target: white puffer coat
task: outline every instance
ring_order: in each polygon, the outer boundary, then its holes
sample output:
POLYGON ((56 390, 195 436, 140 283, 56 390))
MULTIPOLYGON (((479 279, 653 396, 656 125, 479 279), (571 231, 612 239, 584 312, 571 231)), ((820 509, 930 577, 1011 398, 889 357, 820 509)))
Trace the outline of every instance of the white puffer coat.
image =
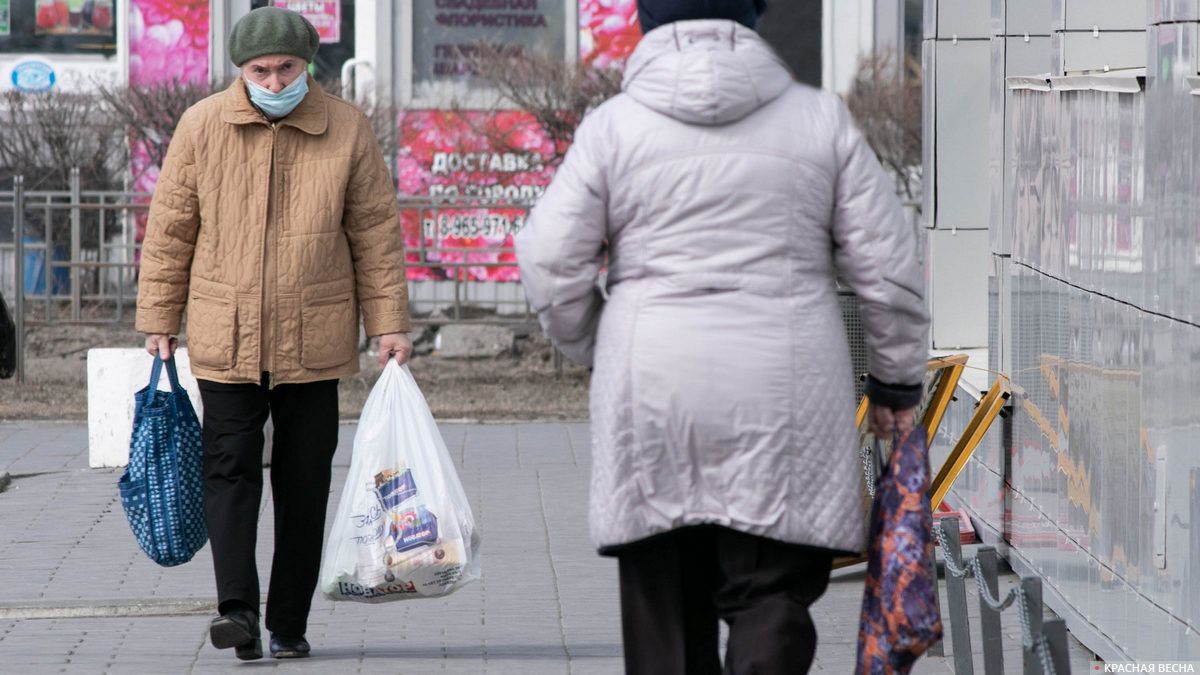
POLYGON ((862 550, 861 482, 853 415, 853 379, 834 279, 840 275, 860 296, 872 375, 882 398, 887 386, 920 384, 925 370, 928 322, 914 230, 905 224, 891 183, 836 96, 795 83, 781 61, 756 33, 731 21, 693 21, 666 25, 646 35, 628 64, 622 93, 592 112, 578 129, 574 145, 516 243, 524 284, 546 331, 569 358, 594 367, 591 395, 593 459, 590 516, 593 539, 602 552, 680 527, 709 522, 784 541, 844 551, 862 550), (595 286, 607 253, 607 300, 595 286))

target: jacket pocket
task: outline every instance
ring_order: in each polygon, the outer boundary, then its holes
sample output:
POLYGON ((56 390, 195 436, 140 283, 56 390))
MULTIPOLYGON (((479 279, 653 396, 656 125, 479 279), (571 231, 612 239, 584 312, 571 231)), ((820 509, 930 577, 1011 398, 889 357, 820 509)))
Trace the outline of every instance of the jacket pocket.
POLYGON ((335 295, 320 297, 304 297, 302 317, 301 365, 307 369, 324 369, 344 365, 357 355, 358 326, 353 292, 346 291, 335 295))
POLYGON ((233 367, 235 360, 237 332, 237 306, 234 300, 193 292, 188 305, 187 346, 190 361, 198 366, 212 370, 226 370, 233 367))

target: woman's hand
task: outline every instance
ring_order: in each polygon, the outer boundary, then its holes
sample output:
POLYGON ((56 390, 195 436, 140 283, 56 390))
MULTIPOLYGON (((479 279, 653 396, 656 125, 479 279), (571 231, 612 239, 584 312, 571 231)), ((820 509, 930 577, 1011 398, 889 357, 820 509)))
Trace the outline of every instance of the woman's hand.
POLYGON ((411 341, 407 333, 392 333, 379 336, 379 363, 381 368, 386 366, 389 359, 394 358, 398 365, 404 365, 410 358, 413 348, 411 341))
POLYGON ((178 340, 166 334, 146 334, 145 339, 145 347, 147 352, 152 355, 158 355, 165 361, 170 359, 173 355, 178 345, 178 340))
POLYGON ((896 410, 870 403, 868 413, 869 431, 881 440, 891 439, 894 435, 904 436, 913 428, 915 421, 916 408, 896 410))

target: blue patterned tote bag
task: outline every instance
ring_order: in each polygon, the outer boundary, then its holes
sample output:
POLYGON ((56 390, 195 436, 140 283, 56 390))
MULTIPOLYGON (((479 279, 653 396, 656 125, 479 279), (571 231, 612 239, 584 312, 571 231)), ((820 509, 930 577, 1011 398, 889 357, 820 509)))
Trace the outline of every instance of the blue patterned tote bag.
POLYGON ((148 386, 137 393, 129 463, 118 484, 122 505, 139 546, 156 564, 175 567, 188 561, 207 543, 207 531, 203 511, 202 476, 202 442, 201 427, 188 395, 179 382, 174 359, 165 362, 171 386, 171 392, 158 391, 158 384, 164 362, 156 356, 148 386))

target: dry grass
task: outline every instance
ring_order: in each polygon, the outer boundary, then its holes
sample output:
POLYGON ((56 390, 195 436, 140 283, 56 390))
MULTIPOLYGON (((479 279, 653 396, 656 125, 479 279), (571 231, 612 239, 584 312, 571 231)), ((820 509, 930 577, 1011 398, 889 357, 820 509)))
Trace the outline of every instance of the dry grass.
MULTIPOLYGON (((567 364, 559 374, 555 369, 549 344, 537 334, 519 340, 516 353, 491 359, 451 360, 434 355, 416 356, 410 367, 420 385, 435 416, 441 419, 505 420, 556 419, 586 419, 588 375, 587 370, 567 364)), ((129 327, 76 327, 61 326, 31 328, 27 341, 27 384, 19 385, 13 380, 0 380, 0 420, 28 419, 82 421, 87 417, 86 351, 92 347, 140 347, 141 337, 129 327)), ((379 371, 374 358, 364 353, 362 373, 342 381, 340 388, 340 411, 343 419, 356 419, 379 371)))

